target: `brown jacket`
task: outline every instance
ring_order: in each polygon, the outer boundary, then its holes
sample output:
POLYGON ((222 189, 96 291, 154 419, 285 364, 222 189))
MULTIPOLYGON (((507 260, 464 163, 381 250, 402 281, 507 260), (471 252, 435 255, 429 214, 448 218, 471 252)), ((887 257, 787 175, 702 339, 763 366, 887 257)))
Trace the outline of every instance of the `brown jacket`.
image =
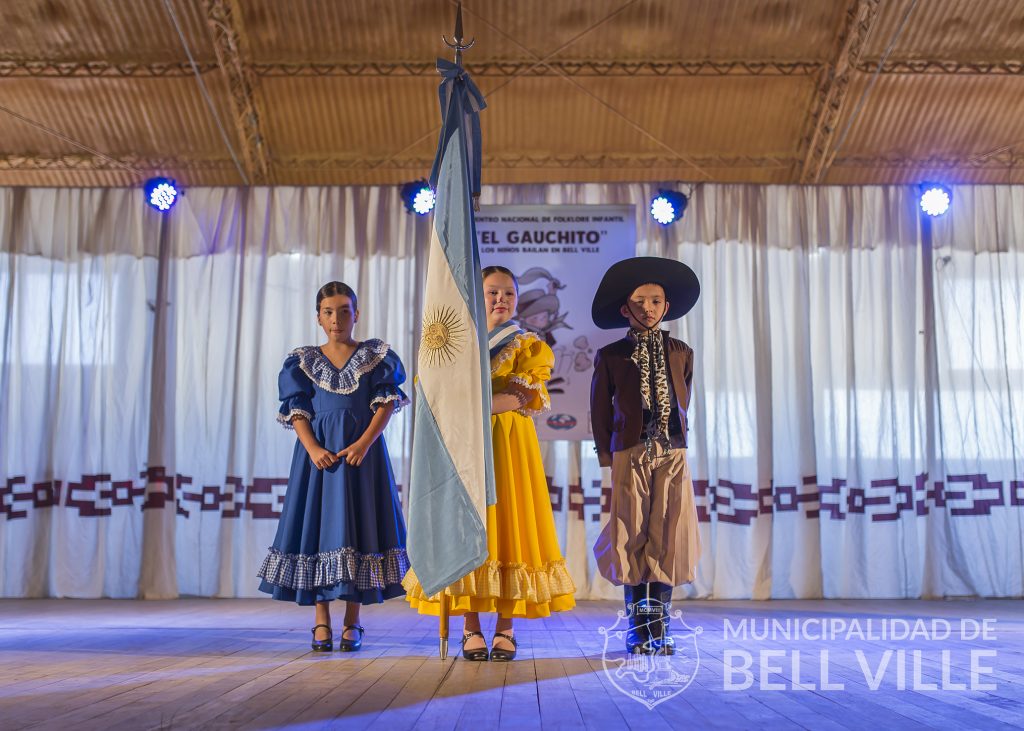
MULTIPOLYGON (((613 452, 629 449, 640 442, 643 426, 643 407, 640 386, 640 372, 631 359, 635 344, 627 336, 600 349, 595 356, 591 395, 591 422, 599 460, 601 466, 611 466, 613 452)), ((663 335, 671 382, 678 404, 683 432, 683 448, 687 438, 687 409, 690 401, 693 372, 693 350, 683 342, 669 337, 666 331, 663 335)))

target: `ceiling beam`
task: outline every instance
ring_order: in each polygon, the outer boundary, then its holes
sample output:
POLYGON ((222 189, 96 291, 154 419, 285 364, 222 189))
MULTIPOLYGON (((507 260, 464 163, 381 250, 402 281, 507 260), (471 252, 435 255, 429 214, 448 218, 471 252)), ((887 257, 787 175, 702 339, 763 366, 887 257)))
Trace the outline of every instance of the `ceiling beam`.
POLYGON ((924 158, 910 158, 886 156, 853 156, 835 159, 831 167, 874 169, 908 169, 931 170, 988 170, 1024 168, 1024 152, 1015 152, 1011 147, 997 153, 972 155, 968 157, 946 156, 931 156, 924 158))
MULTIPOLYGON (((190 177, 202 183, 203 173, 232 173, 235 169, 231 158, 190 158, 125 155, 103 157, 87 154, 41 155, 0 153, 0 172, 127 172, 141 175, 191 173, 190 177)), ((589 170, 612 169, 661 169, 686 167, 685 161, 666 155, 597 154, 593 155, 535 155, 509 153, 484 156, 484 168, 517 170, 540 169, 589 170)), ((940 170, 950 172, 1024 170, 1024 153, 1006 149, 994 154, 983 153, 966 156, 933 156, 921 158, 882 156, 854 156, 836 159, 832 168, 872 170, 940 170)), ((417 156, 395 158, 319 156, 309 155, 273 159, 274 169, 283 172, 405 171, 412 175, 430 168, 432 158, 417 156)), ((747 170, 791 169, 801 161, 795 156, 741 156, 711 155, 692 158, 704 169, 747 170)))
MULTIPOLYGON (((532 60, 487 61, 465 64, 474 77, 556 76, 560 75, 584 77, 717 76, 811 76, 822 73, 824 63, 814 60, 685 60, 627 61, 595 60, 551 60, 543 66, 532 60)), ((177 78, 194 76, 187 62, 150 62, 89 60, 85 61, 11 60, 0 60, 0 78, 38 77, 43 78, 177 78)), ((258 77, 323 76, 397 77, 416 76, 437 76, 433 63, 370 61, 327 63, 306 61, 299 63, 244 63, 258 77)), ((917 58, 896 58, 887 60, 880 73, 885 76, 1024 76, 1024 60, 964 60, 917 58)), ((855 67, 861 74, 873 74, 879 67, 878 59, 862 58, 855 67)), ((222 69, 217 63, 201 61, 197 63, 200 74, 209 74, 222 69)))
POLYGON ((858 67, 868 34, 879 13, 880 0, 851 0, 836 45, 836 50, 831 60, 823 69, 809 115, 811 131, 805 138, 803 145, 803 162, 799 176, 800 183, 814 183, 820 180, 836 130, 852 74, 858 67))
MULTIPOLYGON (((816 74, 821 68, 821 62, 804 60, 781 61, 775 60, 659 60, 623 61, 606 59, 598 60, 551 60, 539 65, 535 59, 502 61, 468 62, 464 65, 473 77, 552 76, 560 75, 605 77, 612 76, 806 76, 816 74)), ((254 72, 261 76, 437 76, 435 63, 387 62, 346 62, 342 63, 257 63, 253 65, 254 72)))
MULTIPOLYGON (((722 61, 677 59, 644 61, 589 60, 551 61, 539 66, 535 60, 492 61, 466 64, 468 71, 475 77, 552 76, 560 74, 575 76, 808 76, 819 73, 822 63, 812 60, 738 60, 722 61)), ((80 61, 0 60, 0 77, 186 77, 194 75, 189 63, 145 63, 127 62, 115 63, 99 60, 80 61)), ((239 58, 242 68, 259 77, 322 76, 402 77, 413 76, 437 77, 436 64, 432 62, 342 62, 248 63, 239 58)), ((224 68, 220 63, 198 62, 199 73, 208 73, 224 68)))
MULTIPOLYGON (((76 77, 146 78, 159 77, 177 78, 193 76, 194 72, 189 62, 159 63, 142 63, 130 62, 114 63, 100 60, 78 61, 0 60, 0 78, 13 77, 69 78, 76 77)), ((218 69, 218 64, 197 62, 200 73, 207 73, 218 69)))
MULTIPOLYGON (((667 155, 633 155, 627 154, 561 155, 504 153, 484 156, 483 163, 486 168, 556 168, 575 169, 673 167, 685 166, 686 161, 667 155)), ((977 154, 961 157, 934 156, 923 158, 873 157, 856 157, 840 158, 835 161, 836 166, 886 169, 897 168, 931 168, 975 170, 1024 166, 1024 153, 1017 154, 1006 150, 996 154, 977 154)), ((433 158, 414 156, 392 158, 382 157, 351 157, 306 155, 274 159, 275 169, 294 171, 306 170, 311 171, 381 169, 424 170, 432 164, 433 158)), ((690 158, 703 167, 722 169, 748 169, 791 168, 801 160, 795 156, 773 156, 703 155, 690 158)))
POLYGON ((213 170, 236 170, 231 158, 219 159, 192 159, 172 157, 150 157, 131 155, 102 156, 86 154, 41 155, 9 153, 0 153, 0 171, 124 171, 148 174, 157 173, 169 174, 182 170, 194 171, 213 170))
POLYGON ((247 174, 252 184, 264 184, 270 181, 270 158, 267 141, 261 129, 260 101, 258 97, 255 77, 244 57, 248 45, 242 24, 242 14, 237 5, 237 0, 206 0, 207 22, 212 33, 215 53, 220 67, 227 79, 236 126, 242 145, 242 155, 247 174))
MULTIPOLYGON (((553 76, 560 75, 583 77, 736 76, 813 76, 822 72, 826 65, 816 60, 669 60, 651 61, 572 60, 550 61, 542 66, 531 60, 519 60, 466 63, 467 69, 475 77, 553 76)), ((82 77, 107 78, 177 78, 194 76, 190 63, 82 61, 0 60, 0 78, 13 77, 69 78, 82 77)), ((257 77, 381 77, 436 76, 435 63, 390 62, 276 63, 252 62, 243 65, 257 77)), ((1024 76, 1024 60, 983 61, 939 59, 890 59, 882 66, 881 75, 967 75, 1024 76)), ((879 68, 877 59, 862 59, 854 66, 858 72, 872 74, 879 68)), ((221 70, 221 65, 213 62, 197 62, 199 73, 206 74, 221 70)))
MULTIPOLYGON (((233 166, 231 159, 206 159, 167 157, 148 157, 129 155, 103 157, 85 154, 39 155, 0 153, 0 170, 102 171, 131 169, 138 172, 151 173, 155 172, 172 173, 177 170, 232 170, 233 166)), ((629 168, 686 166, 686 162, 673 156, 613 154, 575 155, 535 155, 511 153, 485 156, 483 162, 486 167, 507 168, 629 168)), ((273 159, 275 169, 292 171, 385 169, 422 170, 429 168, 434 158, 415 156, 397 158, 321 156, 310 155, 273 159)), ((703 156, 695 159, 711 167, 726 168, 788 168, 796 162, 795 158, 768 156, 761 157, 741 156, 703 156)))
POLYGON ((879 71, 878 65, 879 59, 862 59, 856 66, 857 71, 868 74, 879 73, 883 75, 1002 75, 1019 76, 1024 75, 1024 60, 975 61, 971 60, 903 59, 890 59, 884 62, 879 71))

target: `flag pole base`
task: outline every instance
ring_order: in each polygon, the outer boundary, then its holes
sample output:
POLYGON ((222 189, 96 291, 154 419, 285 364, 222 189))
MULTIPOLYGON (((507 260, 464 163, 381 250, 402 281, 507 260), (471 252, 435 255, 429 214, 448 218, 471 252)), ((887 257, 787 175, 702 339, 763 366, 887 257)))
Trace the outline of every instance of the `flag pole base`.
POLYGON ((446 660, 448 656, 449 632, 449 596, 442 589, 439 613, 439 654, 442 661, 446 660))

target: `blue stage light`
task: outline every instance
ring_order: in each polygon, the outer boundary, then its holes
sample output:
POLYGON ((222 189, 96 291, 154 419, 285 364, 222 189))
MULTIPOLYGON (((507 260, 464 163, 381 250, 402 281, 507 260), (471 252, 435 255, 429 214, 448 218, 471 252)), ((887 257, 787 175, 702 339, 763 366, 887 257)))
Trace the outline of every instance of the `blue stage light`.
POLYGON ((157 177, 147 181, 144 188, 147 204, 162 212, 167 212, 173 207, 179 197, 179 193, 175 181, 167 178, 157 177))
POLYGON ((425 215, 434 209, 435 201, 435 194, 425 179, 404 184, 401 190, 401 196, 408 212, 420 215, 425 215))
POLYGON ((650 212, 652 217, 660 224, 666 226, 678 220, 682 217, 688 202, 687 196, 681 192, 662 189, 651 199, 650 212))
POLYGON ((921 185, 920 205, 922 210, 930 216, 935 217, 941 216, 947 212, 951 204, 952 196, 952 191, 946 185, 931 183, 926 183, 921 185))

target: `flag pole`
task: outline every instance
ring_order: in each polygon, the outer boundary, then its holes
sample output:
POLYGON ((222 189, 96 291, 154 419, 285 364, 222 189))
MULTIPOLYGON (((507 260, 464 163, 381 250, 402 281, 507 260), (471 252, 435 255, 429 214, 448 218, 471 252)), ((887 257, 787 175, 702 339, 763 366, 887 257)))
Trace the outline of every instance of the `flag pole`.
POLYGON ((449 633, 449 616, 450 598, 446 591, 442 589, 440 602, 439 621, 439 644, 440 658, 442 661, 446 660, 448 655, 449 633))
MULTIPOLYGON (((449 643, 450 606, 451 598, 447 593, 447 589, 442 589, 440 593, 439 614, 439 654, 442 661, 447 660, 449 643)), ((453 40, 449 41, 447 37, 442 36, 443 43, 455 52, 455 64, 461 66, 462 61, 462 53, 472 47, 475 42, 475 38, 468 42, 464 41, 462 10, 462 3, 458 2, 453 40)))

